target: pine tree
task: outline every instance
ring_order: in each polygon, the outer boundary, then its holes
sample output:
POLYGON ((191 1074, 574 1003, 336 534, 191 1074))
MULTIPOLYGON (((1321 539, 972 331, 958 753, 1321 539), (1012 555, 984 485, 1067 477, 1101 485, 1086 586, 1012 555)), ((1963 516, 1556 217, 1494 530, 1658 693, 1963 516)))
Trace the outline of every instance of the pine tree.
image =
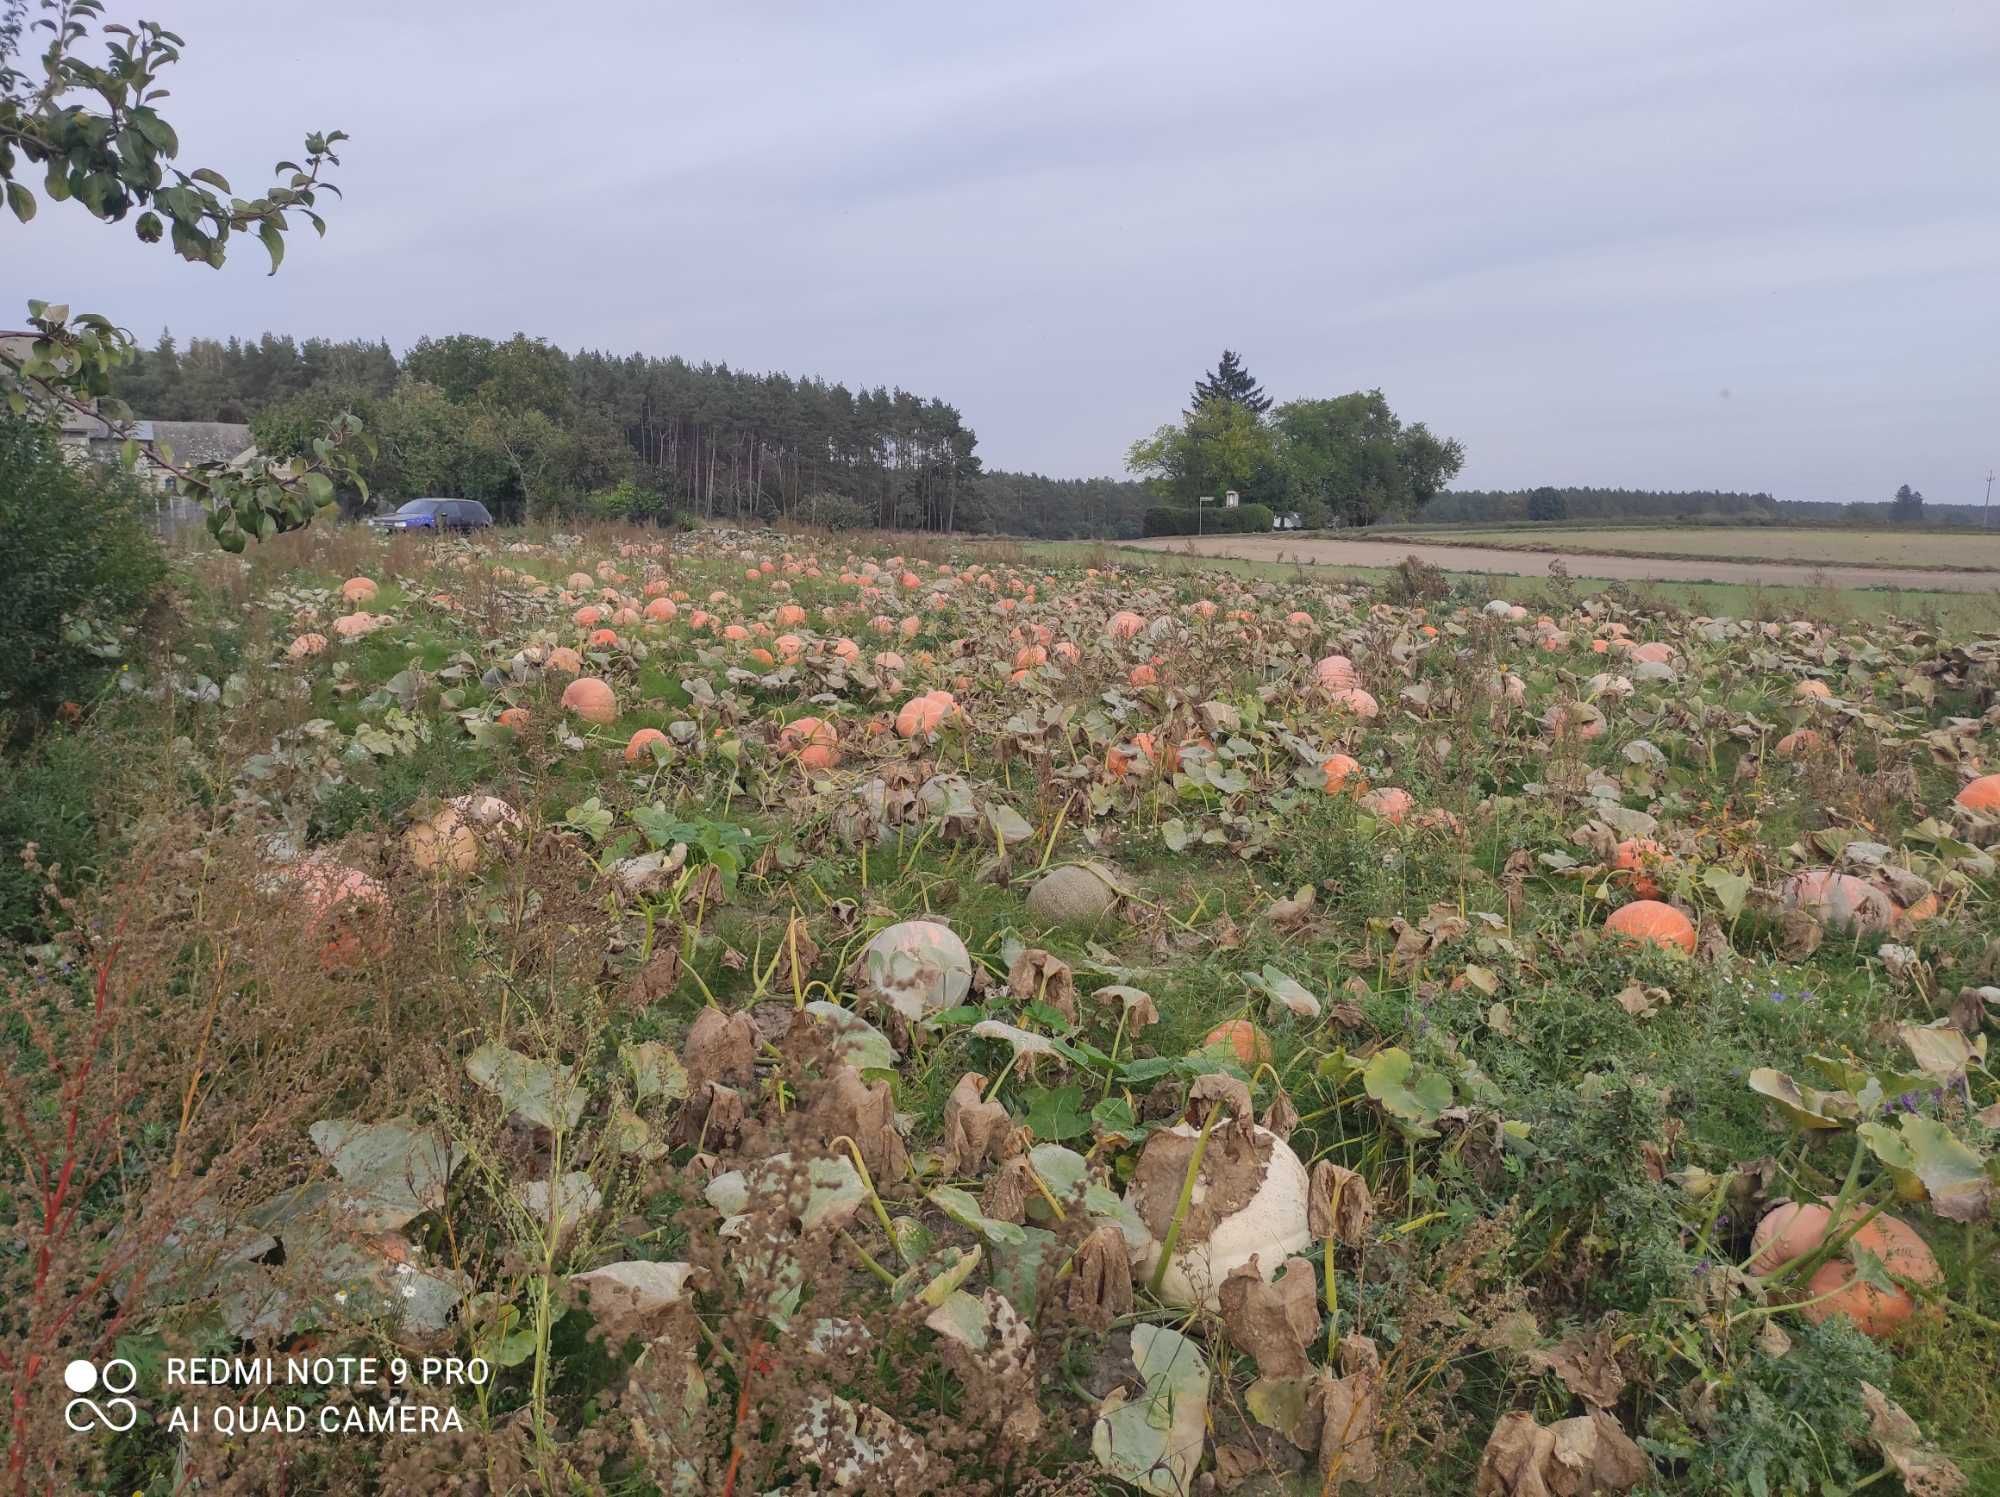
POLYGON ((1262 416, 1270 407, 1273 401, 1250 374, 1234 351, 1225 349, 1215 370, 1199 381, 1194 388, 1191 405, 1195 411, 1210 400, 1227 400, 1243 406, 1254 415, 1262 416))

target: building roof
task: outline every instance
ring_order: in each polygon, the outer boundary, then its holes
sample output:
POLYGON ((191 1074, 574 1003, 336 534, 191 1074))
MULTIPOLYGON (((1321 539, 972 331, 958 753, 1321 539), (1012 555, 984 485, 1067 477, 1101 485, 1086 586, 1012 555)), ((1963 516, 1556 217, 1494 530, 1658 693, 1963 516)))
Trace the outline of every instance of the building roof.
POLYGON ((252 446, 253 440, 249 426, 241 423, 213 422, 189 422, 155 420, 143 423, 151 429, 152 440, 165 443, 172 448, 176 462, 230 462, 252 446))

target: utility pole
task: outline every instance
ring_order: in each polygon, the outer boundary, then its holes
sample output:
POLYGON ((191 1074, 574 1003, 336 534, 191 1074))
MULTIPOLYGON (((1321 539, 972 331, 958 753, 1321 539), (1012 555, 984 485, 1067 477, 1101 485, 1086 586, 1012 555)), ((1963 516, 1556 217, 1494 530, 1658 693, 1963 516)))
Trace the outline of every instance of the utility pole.
POLYGON ((1985 505, 1982 520, 1982 529, 1990 528, 1990 512, 1992 488, 1995 477, 1994 471, 1989 466, 1989 472, 1986 478, 1985 505))

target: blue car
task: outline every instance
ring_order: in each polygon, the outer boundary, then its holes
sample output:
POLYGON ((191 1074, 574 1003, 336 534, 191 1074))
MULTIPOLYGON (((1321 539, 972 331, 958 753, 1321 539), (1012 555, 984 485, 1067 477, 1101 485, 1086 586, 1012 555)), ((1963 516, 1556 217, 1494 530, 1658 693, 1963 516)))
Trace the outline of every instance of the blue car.
POLYGON ((493 527, 494 521, 482 503, 463 499, 427 497, 408 500, 389 515, 370 517, 367 523, 374 528, 386 531, 425 529, 434 531, 483 529, 493 527))

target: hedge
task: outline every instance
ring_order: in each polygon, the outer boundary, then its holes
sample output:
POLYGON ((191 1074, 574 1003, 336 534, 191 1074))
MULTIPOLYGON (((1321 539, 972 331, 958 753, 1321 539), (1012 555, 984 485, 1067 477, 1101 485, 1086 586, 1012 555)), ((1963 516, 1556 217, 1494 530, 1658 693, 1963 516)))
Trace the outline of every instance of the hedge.
POLYGON ((1147 508, 1142 517, 1143 535, 1150 536, 1268 532, 1273 528, 1274 514, 1269 507, 1259 504, 1247 504, 1234 508, 1211 506, 1190 507, 1158 506, 1147 508))

